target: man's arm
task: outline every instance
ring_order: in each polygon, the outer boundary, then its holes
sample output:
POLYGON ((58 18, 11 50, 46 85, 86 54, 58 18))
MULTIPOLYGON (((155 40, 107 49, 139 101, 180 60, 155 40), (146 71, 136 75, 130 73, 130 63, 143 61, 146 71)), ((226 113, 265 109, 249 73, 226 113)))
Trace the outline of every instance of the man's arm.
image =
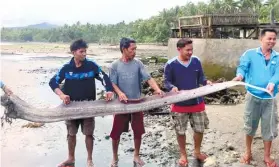
POLYGON ((161 90, 158 85, 156 81, 152 78, 151 78, 148 80, 147 81, 149 85, 154 91, 159 93, 161 90))
POLYGON ((200 61, 201 60, 198 60, 199 62, 199 67, 200 65, 199 69, 200 68, 198 76, 198 79, 199 85, 203 85, 204 86, 208 84, 208 83, 212 83, 211 82, 207 80, 204 74, 204 73, 201 62, 200 61))
POLYGON ((0 82, 0 86, 2 90, 4 88, 4 84, 1 80, 0 82))
POLYGON ((53 76, 50 80, 49 85, 51 88, 60 98, 65 104, 69 104, 70 102, 70 98, 69 96, 64 94, 59 87, 59 83, 60 85, 65 78, 65 66, 63 66, 58 72, 58 73, 53 76))
POLYGON ((49 84, 49 85, 54 92, 57 88, 60 89, 59 86, 65 78, 65 66, 64 66, 50 79, 49 84))
POLYGON ((147 82, 151 88, 155 91, 155 94, 159 94, 162 95, 162 92, 155 80, 152 78, 145 68, 142 62, 140 60, 139 62, 140 70, 141 80, 143 81, 147 81, 147 82))
POLYGON ((109 76, 112 83, 113 89, 115 93, 116 93, 119 98, 120 102, 121 101, 127 102, 128 98, 127 97, 120 89, 117 85, 117 81, 118 75, 117 77, 117 72, 113 64, 112 64, 110 68, 109 69, 109 76))
POLYGON ((0 80, 0 85, 2 90, 8 95, 14 94, 13 93, 10 88, 9 88, 1 81, 0 80))
POLYGON ((123 93, 120 89, 116 84, 112 83, 113 88, 115 93, 118 95, 122 93, 123 93))
POLYGON ((269 82, 269 84, 268 84, 266 89, 271 93, 274 91, 275 85, 278 85, 279 83, 279 62, 278 60, 274 75, 272 77, 269 82))
POLYGON ((96 64, 97 66, 98 71, 96 73, 95 78, 99 80, 105 88, 106 90, 106 101, 112 100, 113 94, 113 88, 112 83, 109 78, 107 74, 103 71, 102 71, 100 67, 96 64))
POLYGON ((105 88, 107 92, 113 92, 113 88, 112 83, 107 74, 103 71, 102 71, 100 67, 98 67, 98 71, 95 77, 97 80, 101 81, 102 84, 105 88))
POLYGON ((114 89, 115 92, 119 98, 120 102, 121 101, 127 102, 128 100, 127 96, 124 94, 116 84, 112 83, 112 85, 114 89))
POLYGON ((279 60, 277 63, 277 67, 276 67, 274 75, 272 77, 269 82, 271 84, 278 85, 279 83, 279 60))
POLYGON ((238 81, 242 81, 244 78, 249 68, 250 64, 250 57, 249 59, 248 55, 246 51, 240 58, 239 66, 237 68, 236 77, 232 80, 238 81))
POLYGON ((176 91, 178 91, 178 89, 177 87, 173 85, 173 81, 172 76, 171 68, 170 64, 167 63, 165 66, 164 71, 164 85, 167 90, 167 91, 171 91, 173 89, 177 89, 176 91))

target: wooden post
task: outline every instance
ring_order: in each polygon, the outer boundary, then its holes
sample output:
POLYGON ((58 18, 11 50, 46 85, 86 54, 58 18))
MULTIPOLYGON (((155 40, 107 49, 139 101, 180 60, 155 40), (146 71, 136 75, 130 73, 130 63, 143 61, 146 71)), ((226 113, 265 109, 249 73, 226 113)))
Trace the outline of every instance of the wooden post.
POLYGON ((203 29, 202 25, 201 28, 201 38, 204 38, 203 29))
POLYGON ((204 38, 204 36, 203 32, 204 34, 203 30, 203 26, 202 15, 199 20, 199 23, 201 28, 200 33, 201 31, 201 38, 204 38))
POLYGON ((211 38, 212 38, 212 16, 208 16, 208 37, 211 38))
POLYGON ((256 38, 259 39, 259 35, 260 31, 259 32, 259 27, 257 25, 256 29, 256 33, 255 31, 256 35, 256 38))
POLYGON ((179 23, 178 27, 179 25, 179 38, 182 38, 182 33, 181 26, 180 17, 178 20, 178 25, 179 23))

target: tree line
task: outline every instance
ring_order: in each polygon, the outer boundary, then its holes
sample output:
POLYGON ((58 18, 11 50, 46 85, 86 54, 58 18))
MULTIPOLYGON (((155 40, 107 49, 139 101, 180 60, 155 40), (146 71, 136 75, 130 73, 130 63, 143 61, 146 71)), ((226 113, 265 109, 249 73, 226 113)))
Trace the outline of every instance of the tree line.
POLYGON ((7 41, 20 42, 24 41, 45 42, 70 42, 81 37, 88 42, 97 43, 118 43, 121 37, 130 37, 135 39, 139 42, 145 43, 160 42, 166 42, 170 35, 170 29, 172 28, 173 24, 179 17, 196 15, 201 14, 243 12, 257 13, 259 16, 259 22, 266 23, 270 22, 270 10, 275 7, 275 17, 279 23, 279 0, 236 0, 211 0, 207 3, 203 2, 194 3, 190 2, 182 6, 178 6, 168 9, 163 9, 158 15, 150 17, 149 19, 139 19, 130 23, 126 23, 123 21, 116 24, 110 24, 106 25, 102 24, 82 24, 78 22, 72 25, 66 25, 55 28, 49 29, 23 28, 7 28, 3 27, 1 30, 1 37, 2 41, 7 41))

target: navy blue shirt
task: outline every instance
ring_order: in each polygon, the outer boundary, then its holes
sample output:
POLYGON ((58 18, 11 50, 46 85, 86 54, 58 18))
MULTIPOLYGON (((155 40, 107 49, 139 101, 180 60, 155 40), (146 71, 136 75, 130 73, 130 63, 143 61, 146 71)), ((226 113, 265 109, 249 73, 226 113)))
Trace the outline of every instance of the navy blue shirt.
POLYGON ((96 98, 96 92, 95 79, 96 79, 100 80, 105 87, 107 92, 108 91, 113 91, 112 83, 111 82, 106 73, 104 73, 98 65, 92 61, 85 59, 80 67, 76 67, 74 60, 74 58, 72 58, 70 62, 66 64, 59 70, 57 74, 52 77, 49 83, 49 84, 53 91, 57 88, 59 88, 59 84, 64 80, 65 80, 64 86, 63 86, 62 90, 64 94, 69 95, 71 100, 79 101, 82 100, 95 100, 96 98))
MULTIPOLYGON (((188 90, 200 87, 200 85, 206 85, 206 79, 203 72, 202 66, 200 61, 197 57, 193 56, 190 59, 188 64, 184 64, 176 57, 168 61, 165 66, 164 75, 164 83, 165 87, 169 92, 173 87, 177 87, 179 91, 180 90, 188 90)), ((177 103, 174 105, 181 106, 188 106, 200 104, 202 101, 203 103, 203 99, 204 98, 200 97, 198 98, 189 100, 177 103)))

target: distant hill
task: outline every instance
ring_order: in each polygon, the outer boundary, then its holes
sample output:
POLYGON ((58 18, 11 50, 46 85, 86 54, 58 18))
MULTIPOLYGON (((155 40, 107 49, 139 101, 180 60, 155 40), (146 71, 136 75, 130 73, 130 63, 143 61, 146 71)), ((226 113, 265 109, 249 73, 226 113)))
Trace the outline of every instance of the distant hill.
POLYGON ((52 24, 45 22, 41 23, 32 25, 25 26, 28 28, 32 28, 45 29, 55 28, 59 26, 52 24))
POLYGON ((35 24, 26 26, 14 27, 6 27, 4 28, 17 29, 30 28, 45 29, 49 29, 58 27, 60 26, 52 24, 45 22, 37 24, 35 24))

